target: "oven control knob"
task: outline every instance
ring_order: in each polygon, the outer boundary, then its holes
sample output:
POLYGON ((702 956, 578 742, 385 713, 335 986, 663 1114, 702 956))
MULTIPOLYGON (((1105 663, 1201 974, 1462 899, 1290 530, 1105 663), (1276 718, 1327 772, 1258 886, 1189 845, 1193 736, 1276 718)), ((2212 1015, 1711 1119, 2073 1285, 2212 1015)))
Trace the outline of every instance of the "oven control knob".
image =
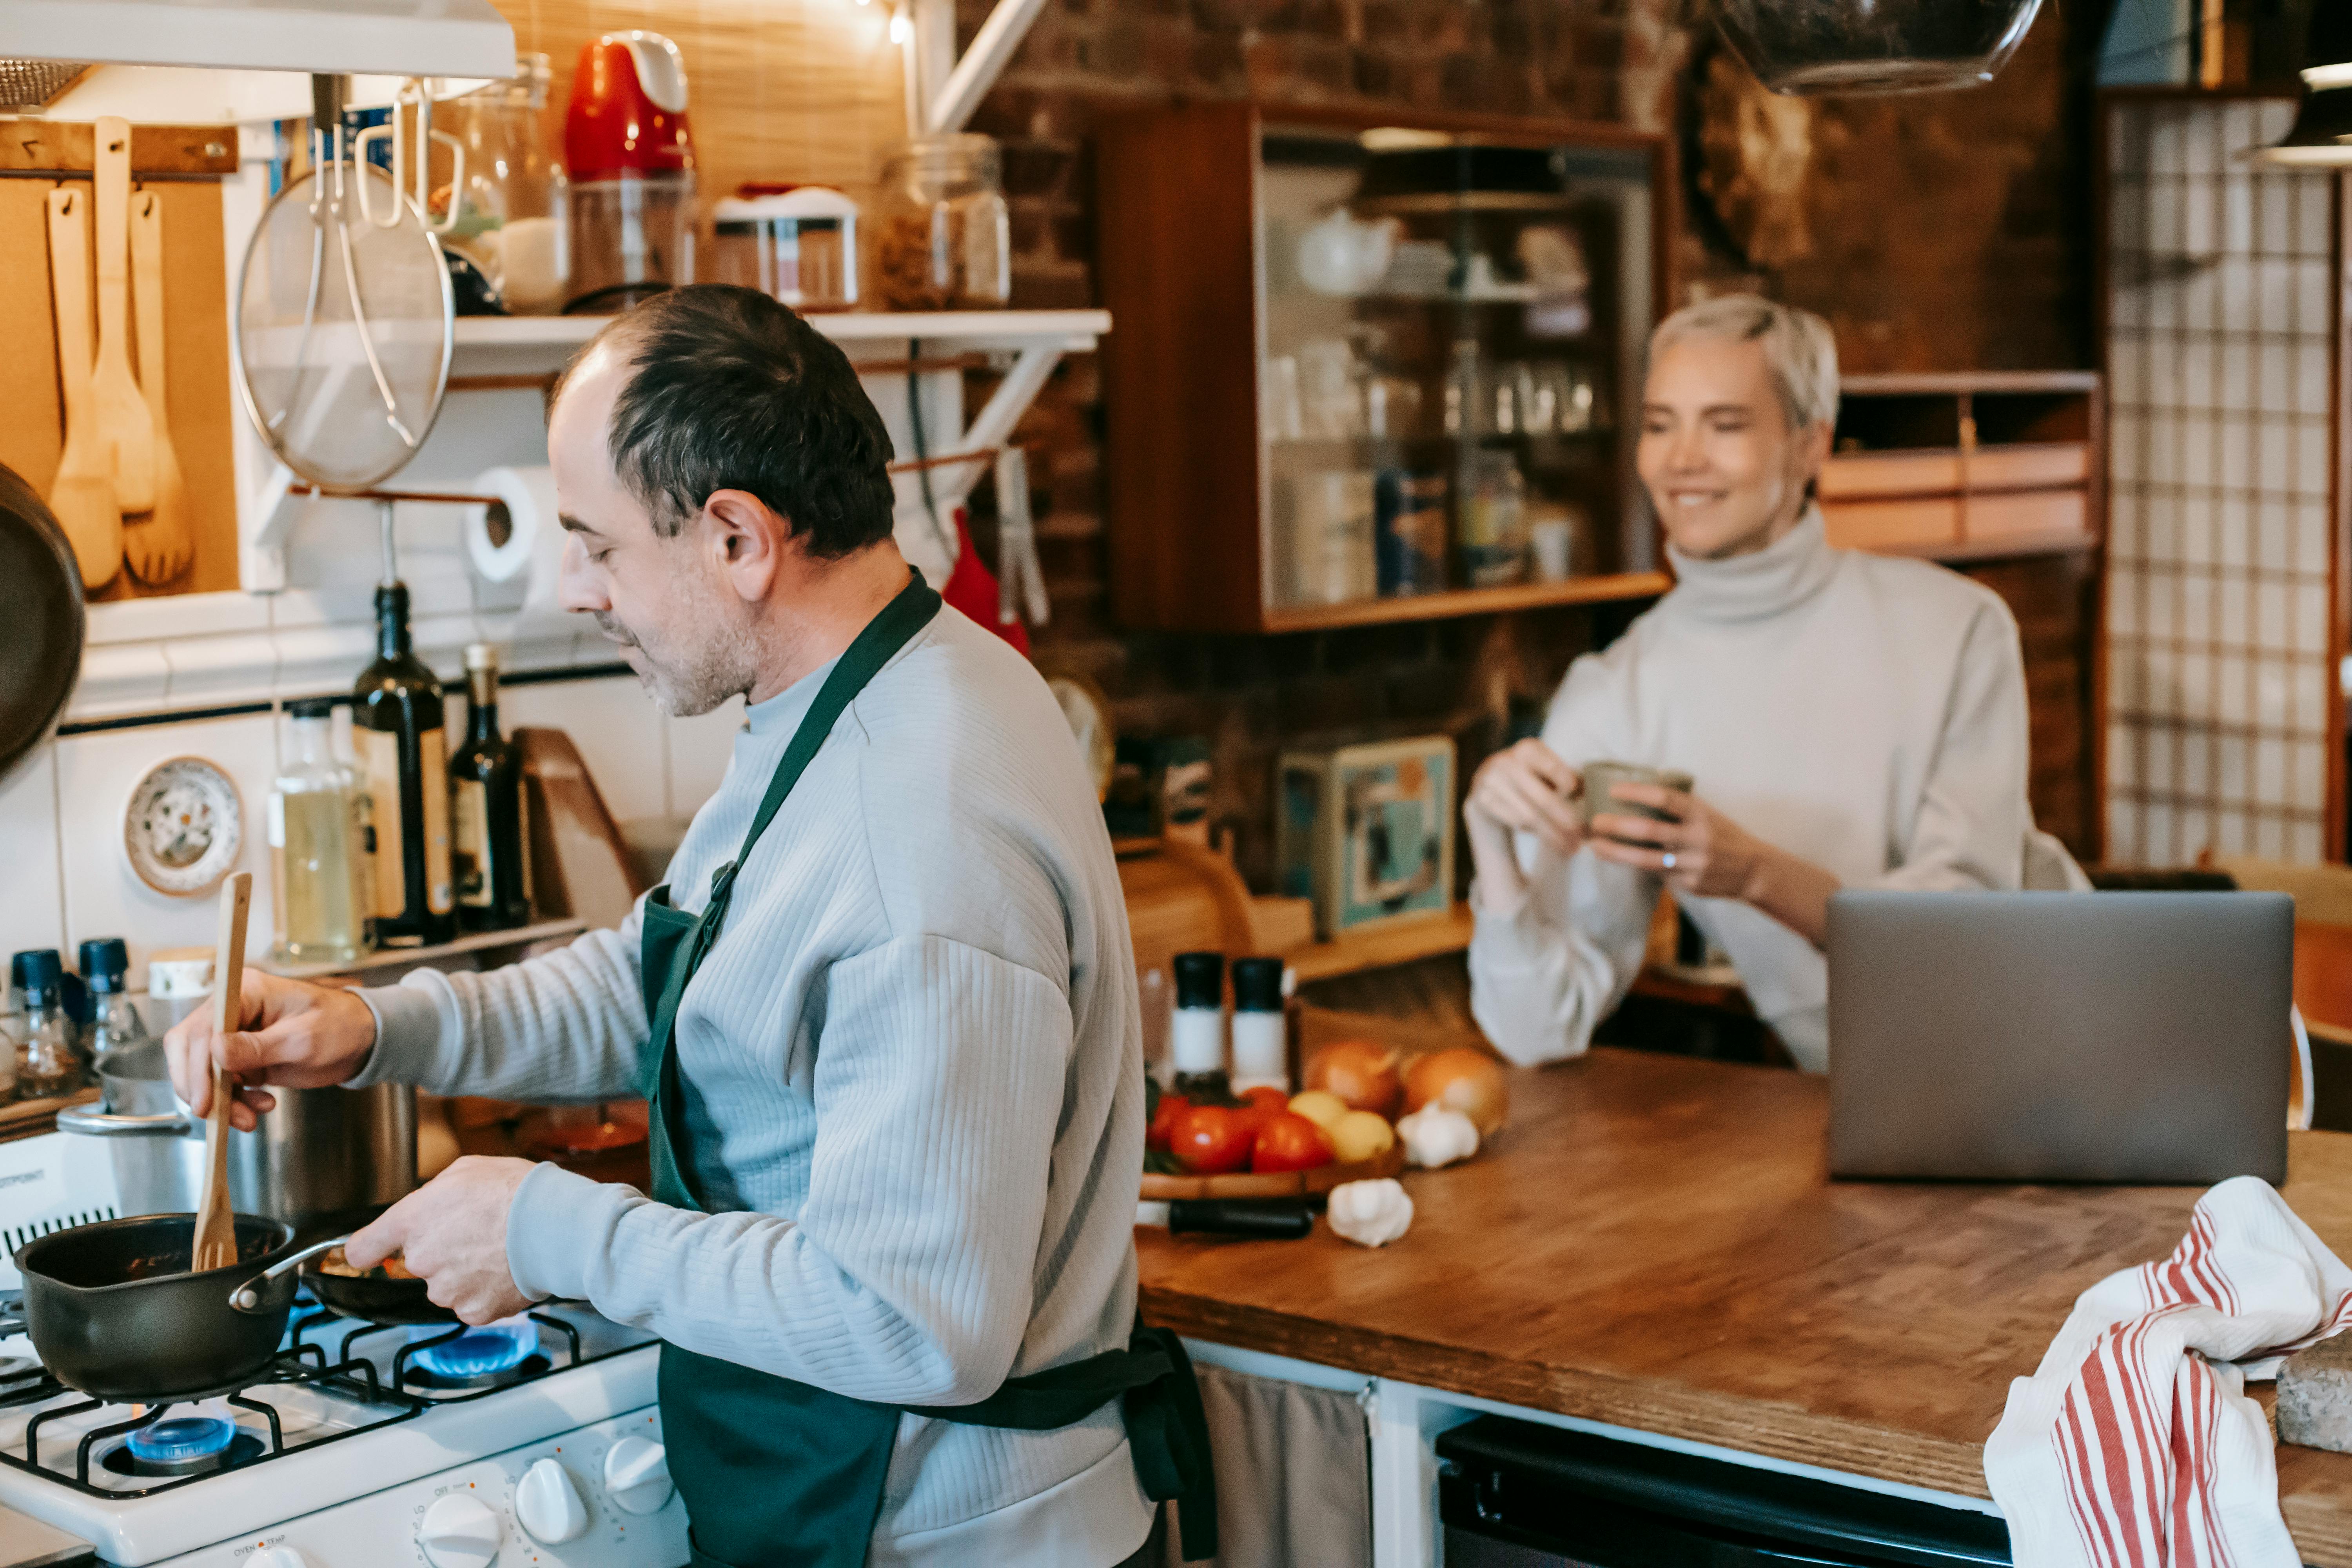
POLYGON ((604 1463, 604 1484, 614 1503, 628 1513, 643 1515, 656 1512, 669 1501, 673 1489, 664 1446, 642 1437, 629 1436, 619 1439, 608 1452, 604 1463))
POLYGON ((541 1458, 530 1466, 516 1487, 515 1511, 521 1527, 533 1540, 544 1544, 570 1542, 586 1533, 589 1522, 585 1505, 578 1489, 561 1463, 551 1458, 541 1458))
POLYGON ((291 1545, 280 1545, 257 1550, 247 1559, 247 1568, 312 1568, 310 1559, 298 1548, 291 1545))
POLYGON ((497 1515, 478 1499, 467 1494, 449 1494, 439 1499, 427 1510, 417 1537, 431 1568, 486 1568, 498 1555, 503 1531, 497 1515))

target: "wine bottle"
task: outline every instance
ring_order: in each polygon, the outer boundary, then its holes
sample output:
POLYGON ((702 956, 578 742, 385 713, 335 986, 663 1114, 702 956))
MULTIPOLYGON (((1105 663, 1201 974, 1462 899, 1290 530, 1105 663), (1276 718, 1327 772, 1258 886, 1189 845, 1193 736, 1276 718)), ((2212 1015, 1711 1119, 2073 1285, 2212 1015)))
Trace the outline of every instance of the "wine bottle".
POLYGON ((499 735, 497 713, 498 661, 495 646, 477 642, 465 650, 468 682, 468 724, 466 741, 451 762, 455 836, 453 864, 459 923, 467 931, 510 929, 530 921, 528 845, 520 748, 499 735))
POLYGON ((398 948, 446 942, 455 932, 446 756, 442 689, 433 673, 411 652, 407 589, 398 581, 385 581, 375 591, 380 652, 353 687, 353 742, 370 793, 375 899, 372 929, 374 946, 398 948))

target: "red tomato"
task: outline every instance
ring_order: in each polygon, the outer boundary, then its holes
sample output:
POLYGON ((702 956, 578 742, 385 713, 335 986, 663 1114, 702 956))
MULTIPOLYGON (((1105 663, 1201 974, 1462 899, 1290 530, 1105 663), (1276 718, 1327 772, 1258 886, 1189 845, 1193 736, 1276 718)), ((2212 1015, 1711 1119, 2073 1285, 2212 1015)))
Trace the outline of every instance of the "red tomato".
POLYGON ((1171 1093, 1163 1093, 1159 1099, 1147 1131, 1147 1148, 1164 1151, 1169 1149, 1171 1133, 1177 1116, 1189 1107, 1189 1101, 1183 1097, 1171 1093))
POLYGON ((1170 1149, 1181 1164, 1192 1173, 1213 1174, 1238 1171, 1250 1162, 1252 1149, 1251 1128, 1239 1112, 1224 1107, 1204 1105, 1188 1107, 1178 1115, 1171 1130, 1170 1149))
POLYGON ((1331 1163, 1335 1157, 1333 1145, 1324 1130, 1304 1116, 1286 1110, 1269 1118, 1256 1134, 1250 1166, 1254 1172, 1283 1172, 1310 1170, 1331 1163))
POLYGON ((1286 1109, 1287 1098, 1281 1089, 1269 1086, 1263 1086, 1245 1090, 1243 1095, 1244 1104, 1234 1110, 1234 1114, 1244 1122, 1253 1140, 1257 1132, 1270 1119, 1286 1109))

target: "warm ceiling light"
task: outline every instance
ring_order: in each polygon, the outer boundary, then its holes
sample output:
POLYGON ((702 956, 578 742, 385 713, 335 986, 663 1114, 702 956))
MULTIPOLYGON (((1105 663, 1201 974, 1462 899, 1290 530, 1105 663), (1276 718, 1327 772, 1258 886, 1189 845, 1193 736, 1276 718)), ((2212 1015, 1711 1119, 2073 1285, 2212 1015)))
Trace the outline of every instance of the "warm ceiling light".
POLYGON ((2303 91, 2295 122, 2279 143, 2255 151, 2253 157, 2272 164, 2297 168, 2352 168, 2352 6, 2336 0, 2323 0, 2313 10, 2302 75, 2303 91))

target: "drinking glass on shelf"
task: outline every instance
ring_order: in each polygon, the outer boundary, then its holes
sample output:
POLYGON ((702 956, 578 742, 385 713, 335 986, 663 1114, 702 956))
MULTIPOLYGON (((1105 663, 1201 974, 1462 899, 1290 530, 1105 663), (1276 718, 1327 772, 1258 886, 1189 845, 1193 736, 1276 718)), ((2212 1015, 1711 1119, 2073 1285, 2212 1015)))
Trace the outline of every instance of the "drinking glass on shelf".
POLYGON ((1496 366, 1492 388, 1493 432, 1502 435, 1533 435, 1549 433, 1550 426, 1538 416, 1539 398, 1529 365, 1522 362, 1509 362, 1496 366))
POLYGON ((1318 339, 1304 344, 1297 354, 1303 434, 1311 438, 1349 438, 1362 435, 1364 428, 1363 370, 1352 346, 1341 339, 1318 339))
POLYGON ((1398 376, 1375 375, 1365 380, 1364 395, 1366 434, 1377 438, 1402 438, 1415 435, 1419 426, 1423 388, 1418 382, 1398 376))
POLYGON ((1298 360, 1293 355, 1276 355, 1267 359, 1265 397, 1265 417, 1268 439, 1297 441, 1304 435, 1298 360))

